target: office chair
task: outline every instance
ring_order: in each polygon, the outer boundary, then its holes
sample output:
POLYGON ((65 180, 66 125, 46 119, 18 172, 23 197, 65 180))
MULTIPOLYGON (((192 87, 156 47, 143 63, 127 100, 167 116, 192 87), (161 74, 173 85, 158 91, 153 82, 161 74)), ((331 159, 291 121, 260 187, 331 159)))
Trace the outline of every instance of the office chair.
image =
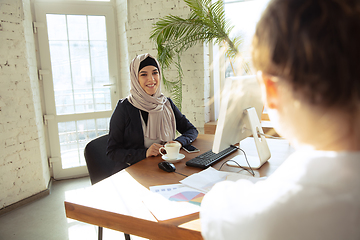
MULTIPOLYGON (((115 162, 108 158, 107 154, 106 156, 107 143, 109 135, 108 134, 100 136, 94 139, 87 143, 84 150, 84 156, 86 161, 87 167, 92 185, 118 172, 123 169, 117 169, 115 162)), ((102 240, 103 228, 99 226, 98 229, 98 240, 102 240)), ((130 240, 130 235, 125 233, 124 234, 126 240, 130 240)))

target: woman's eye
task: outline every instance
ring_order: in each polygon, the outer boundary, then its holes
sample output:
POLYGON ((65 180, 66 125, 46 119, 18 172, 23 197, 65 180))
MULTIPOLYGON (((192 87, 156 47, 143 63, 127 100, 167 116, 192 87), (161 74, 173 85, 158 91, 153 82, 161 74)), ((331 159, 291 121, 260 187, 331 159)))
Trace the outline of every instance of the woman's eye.
POLYGON ((154 75, 157 75, 159 73, 157 72, 153 72, 154 75))
POLYGON ((139 76, 147 76, 147 74, 142 74, 139 76))

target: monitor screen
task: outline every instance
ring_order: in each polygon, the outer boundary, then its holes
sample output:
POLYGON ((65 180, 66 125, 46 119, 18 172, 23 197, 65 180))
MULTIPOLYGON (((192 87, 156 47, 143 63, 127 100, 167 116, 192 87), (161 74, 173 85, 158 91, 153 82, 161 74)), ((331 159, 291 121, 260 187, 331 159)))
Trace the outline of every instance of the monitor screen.
POLYGON ((252 135, 252 132, 248 122, 245 117, 246 113, 245 110, 252 107, 255 108, 258 119, 261 119, 261 115, 263 110, 263 102, 262 102, 260 86, 255 75, 248 76, 232 77, 227 78, 221 96, 221 101, 219 115, 212 150, 214 153, 218 153, 231 145, 238 143, 242 140, 252 135))

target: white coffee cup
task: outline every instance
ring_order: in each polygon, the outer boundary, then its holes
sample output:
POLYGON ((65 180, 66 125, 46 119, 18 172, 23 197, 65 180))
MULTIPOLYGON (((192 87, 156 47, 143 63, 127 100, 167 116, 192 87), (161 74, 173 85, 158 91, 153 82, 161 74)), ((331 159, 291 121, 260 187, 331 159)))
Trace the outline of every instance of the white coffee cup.
POLYGON ((169 142, 159 149, 160 154, 166 157, 167 159, 172 160, 177 159, 179 155, 180 147, 181 149, 181 144, 178 142, 169 142), (163 148, 166 152, 166 154, 162 153, 163 148))

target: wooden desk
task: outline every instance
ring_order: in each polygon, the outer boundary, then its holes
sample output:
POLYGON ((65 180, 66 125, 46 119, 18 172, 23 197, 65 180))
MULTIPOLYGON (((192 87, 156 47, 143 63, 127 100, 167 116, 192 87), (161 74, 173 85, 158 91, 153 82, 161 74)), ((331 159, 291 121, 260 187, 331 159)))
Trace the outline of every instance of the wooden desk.
MULTIPOLYGON (((69 193, 66 197, 65 205, 66 215, 69 218, 99 226, 151 239, 162 239, 166 240, 177 239, 202 239, 200 228, 200 222, 198 213, 174 219, 159 222, 145 206, 142 201, 143 195, 148 191, 149 186, 180 183, 178 182, 186 177, 173 173, 168 173, 158 168, 157 164, 162 161, 161 157, 151 157, 145 159, 110 177, 88 188, 69 193)), ((267 140, 272 155, 271 159, 256 171, 256 175, 261 177, 270 175, 275 171, 293 150, 285 140, 267 140)), ((193 145, 202 150, 198 153, 187 154, 183 149, 181 153, 185 154, 185 158, 176 164, 177 171, 186 175, 190 175, 199 171, 202 169, 185 166, 185 163, 192 158, 210 149, 212 145, 214 135, 207 135, 203 134, 198 136, 197 140, 193 142, 193 145)), ((247 154, 251 155, 256 153, 256 149, 252 139, 248 138, 240 146, 247 154)), ((221 170, 241 172, 240 168, 229 167, 225 164, 221 170)), ((238 153, 234 153, 212 167, 218 169, 225 160, 233 157, 238 153)), ((245 175, 248 172, 242 171, 245 175)))

